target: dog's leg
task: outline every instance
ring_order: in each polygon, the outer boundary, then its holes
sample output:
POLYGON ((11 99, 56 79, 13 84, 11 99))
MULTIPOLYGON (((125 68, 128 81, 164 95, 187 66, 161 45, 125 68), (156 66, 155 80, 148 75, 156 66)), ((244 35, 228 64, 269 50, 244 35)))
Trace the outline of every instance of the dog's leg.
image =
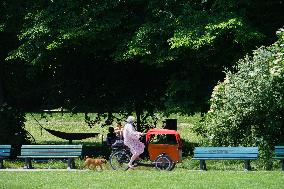
POLYGON ((90 166, 88 162, 84 162, 83 168, 86 169, 90 169, 90 166))

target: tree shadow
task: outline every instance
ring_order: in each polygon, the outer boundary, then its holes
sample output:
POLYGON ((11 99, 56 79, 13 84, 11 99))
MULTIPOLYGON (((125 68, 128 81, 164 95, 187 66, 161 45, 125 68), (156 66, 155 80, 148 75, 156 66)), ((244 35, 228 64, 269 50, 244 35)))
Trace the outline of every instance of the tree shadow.
POLYGON ((182 149, 183 157, 190 157, 188 156, 192 157, 194 154, 194 149, 197 145, 198 146, 200 145, 197 143, 195 143, 187 141, 182 141, 183 143, 182 149))

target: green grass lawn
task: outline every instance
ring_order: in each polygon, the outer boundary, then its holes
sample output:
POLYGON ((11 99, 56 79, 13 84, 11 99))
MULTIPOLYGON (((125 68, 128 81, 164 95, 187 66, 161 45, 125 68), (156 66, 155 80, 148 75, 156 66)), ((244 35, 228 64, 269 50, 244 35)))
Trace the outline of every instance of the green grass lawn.
MULTIPOLYGON (((108 152, 105 152, 106 146, 102 145, 108 131, 108 127, 103 127, 103 129, 99 123, 95 125, 91 128, 85 123, 84 114, 80 113, 74 115, 70 113, 63 113, 65 114, 57 113, 47 114, 43 117, 39 114, 33 114, 27 113, 26 116, 25 128, 34 136, 36 144, 68 144, 68 140, 61 139, 52 135, 40 127, 40 125, 50 129, 66 132, 97 132, 101 134, 97 137, 72 142, 75 144, 81 144, 98 153, 94 156, 98 156, 108 158, 108 152)), ((199 143, 202 139, 195 134, 192 130, 193 125, 198 122, 201 118, 200 114, 196 114, 193 116, 186 116, 178 114, 173 114, 166 118, 177 119, 177 128, 184 142, 183 155, 183 162, 177 165, 176 169, 199 170, 199 161, 195 161, 191 160, 193 149, 195 145, 200 145, 199 143)), ((215 170, 229 170, 233 171, 238 170, 243 170, 243 161, 207 161, 208 169, 215 170)), ((46 168, 50 167, 55 168, 62 168, 66 167, 66 164, 55 161, 47 164, 40 164, 34 163, 35 166, 39 168, 46 168)), ((6 166, 10 168, 22 167, 23 163, 7 161, 6 166)), ((252 161, 252 165, 255 169, 253 170, 264 170, 261 163, 260 164, 258 159, 257 161, 252 161)), ((279 161, 273 161, 273 170, 279 170, 279 161)), ((161 117, 158 123, 158 127, 162 127, 162 121, 166 119, 165 117, 161 117)), ((77 165, 82 165, 83 160, 77 160, 77 165)), ((90 114, 90 118, 94 117, 94 115, 90 114)), ((115 126, 114 122, 111 126, 115 126)))
MULTIPOLYGON (((74 141, 74 143, 79 143, 98 142, 100 143, 105 137, 108 132, 108 127, 104 127, 102 128, 100 124, 95 124, 91 129, 86 122, 85 124, 84 113, 79 113, 74 115, 70 113, 65 113, 63 114, 59 113, 45 114, 43 118, 40 114, 33 114, 27 113, 26 116, 25 128, 32 134, 35 139, 35 142, 40 144, 61 143, 68 143, 68 141, 59 138, 52 135, 43 129, 41 129, 40 125, 46 128, 60 131, 73 133, 88 132, 96 132, 100 133, 99 137, 86 139, 79 141, 74 141)), ((177 114, 173 114, 168 117, 169 118, 177 119, 178 123, 178 129, 183 139, 192 142, 198 142, 200 139, 190 130, 193 124, 201 118, 199 114, 192 116, 185 116, 177 114)), ((162 127, 162 121, 167 118, 164 117, 159 120, 157 127, 162 127)), ((109 126, 116 127, 115 123, 109 126)), ((93 117, 91 113, 90 115, 91 119, 93 117)))
POLYGON ((151 188, 156 189, 163 188, 167 189, 176 188, 192 188, 196 189, 201 188, 208 188, 212 189, 216 188, 221 189, 245 188, 254 189, 272 189, 283 188, 284 184, 284 173, 279 171, 272 171, 268 172, 262 171, 253 172, 235 171, 195 171, 183 170, 168 172, 161 172, 154 169, 150 171, 142 170, 120 171, 122 172, 112 171, 48 171, 26 171, 24 172, 0 171, 0 189, 52 189, 95 188, 112 188, 128 189, 140 188, 147 189, 151 188))
MULTIPOLYGON (((284 184, 284 172, 280 171, 279 162, 274 161, 275 165, 274 171, 265 171, 257 165, 257 161, 252 161, 252 165, 255 170, 250 172, 243 171, 243 161, 207 161, 207 165, 208 171, 199 171, 199 161, 195 161, 191 160, 190 150, 187 150, 183 159, 182 163, 178 163, 173 171, 158 171, 154 168, 150 167, 138 167, 134 170, 126 171, 112 171, 108 163, 103 170, 83 170, 82 167, 84 160, 76 159, 77 170, 66 171, 67 162, 53 161, 41 163, 32 163, 36 170, 23 170, 24 161, 15 160, 5 160, 4 164, 8 169, 0 171, 0 189, 51 189, 62 188, 66 189, 71 188, 119 188, 124 189, 131 188, 163 188, 167 189, 174 188, 219 188, 239 188, 255 188, 259 189, 264 188, 283 188, 284 184), (11 169, 19 169, 15 172, 11 169)), ((103 128, 96 124, 92 129, 84 122, 84 118, 82 114, 71 116, 69 114, 48 116, 47 119, 41 119, 39 114, 34 115, 44 127, 65 132, 98 132, 102 134, 96 138, 91 138, 79 141, 73 141, 75 144, 94 145, 98 148, 104 148, 102 141, 107 132, 107 127, 103 128)), ((201 118, 198 114, 192 117, 187 117, 179 115, 171 115, 171 118, 178 118, 178 130, 188 149, 191 149, 193 145, 198 144, 200 140, 191 130, 193 124, 201 118)), ((34 136, 37 144, 67 144, 68 141, 58 138, 41 129, 37 122, 27 113, 26 129, 34 136)))

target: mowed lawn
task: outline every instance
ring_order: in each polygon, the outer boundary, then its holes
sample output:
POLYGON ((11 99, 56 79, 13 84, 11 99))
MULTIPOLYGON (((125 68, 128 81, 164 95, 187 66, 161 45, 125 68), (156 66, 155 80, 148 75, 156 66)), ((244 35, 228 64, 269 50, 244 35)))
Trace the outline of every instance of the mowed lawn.
MULTIPOLYGON (((247 172, 243 171, 243 162, 225 161, 208 161, 208 171, 199 171, 199 161, 192 161, 187 152, 182 162, 172 171, 159 171, 154 168, 137 167, 135 170, 125 171, 112 171, 108 163, 103 170, 82 170, 83 160, 76 159, 77 170, 68 171, 66 168, 66 162, 53 161, 46 163, 32 163, 36 169, 32 170, 25 170, 22 168, 24 164, 23 161, 5 161, 4 164, 8 168, 0 171, 0 189, 86 189, 84 188, 105 189, 109 188, 130 189, 140 188, 147 189, 164 189, 179 188, 184 189, 188 188, 193 189, 206 188, 215 189, 232 189, 236 188, 261 189, 269 189, 284 188, 284 172, 280 171, 279 162, 275 162, 275 167, 274 171, 264 171, 257 166, 255 161, 251 162, 256 171, 247 172)), ((84 117, 80 114, 75 116, 54 114, 52 117, 48 117, 48 121, 41 119, 39 114, 34 115, 44 127, 65 132, 97 132, 101 133, 100 137, 87 139, 80 141, 72 141, 76 144, 91 145, 97 145, 102 147, 102 139, 105 139, 108 127, 102 128, 98 125, 91 128, 84 123, 84 117)), ((31 116, 26 116, 27 120, 25 123, 27 130, 34 136, 36 144, 67 144, 68 141, 58 138, 41 129, 39 125, 31 116)), ((178 119, 178 130, 181 134, 181 137, 190 145, 197 143, 201 140, 191 130, 191 126, 199 119, 199 115, 194 117, 173 117, 178 119)))
POLYGON ((272 188, 270 189, 283 188, 284 186, 284 172, 278 171, 254 171, 250 172, 240 171, 198 171, 182 170, 167 172, 154 170, 148 170, 112 171, 107 170, 101 171, 58 171, 0 171, 0 189, 62 189, 89 188, 112 188, 128 189, 139 188, 147 189, 151 188, 156 189, 160 188, 164 189, 179 188, 183 189, 186 188, 197 189, 201 188, 232 189, 232 188, 265 189, 272 188))

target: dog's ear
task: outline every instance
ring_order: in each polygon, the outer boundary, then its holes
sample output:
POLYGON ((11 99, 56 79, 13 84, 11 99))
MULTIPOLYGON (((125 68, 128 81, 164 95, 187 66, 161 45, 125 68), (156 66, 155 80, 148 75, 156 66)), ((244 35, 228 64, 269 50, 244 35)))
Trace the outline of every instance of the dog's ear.
POLYGON ((89 156, 85 156, 84 160, 85 158, 85 161, 88 157, 89 159, 89 156))

